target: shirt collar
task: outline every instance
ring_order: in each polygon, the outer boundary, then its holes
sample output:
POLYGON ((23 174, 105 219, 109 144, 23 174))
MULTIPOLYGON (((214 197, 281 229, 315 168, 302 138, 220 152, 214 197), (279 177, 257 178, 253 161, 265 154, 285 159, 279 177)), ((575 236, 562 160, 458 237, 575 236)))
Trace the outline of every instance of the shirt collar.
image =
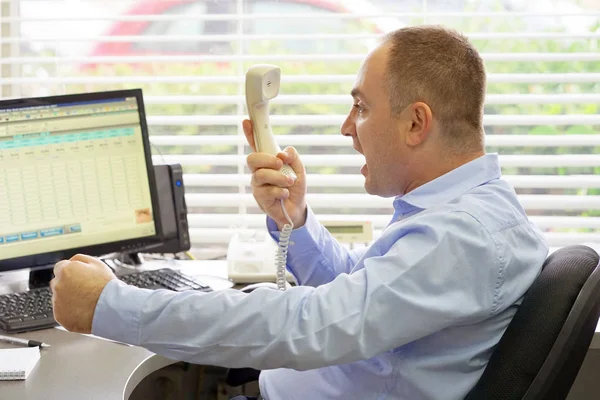
POLYGON ((395 198, 394 203, 395 214, 398 216, 404 215, 416 209, 426 209, 436 204, 445 203, 455 199, 469 190, 493 180, 501 177, 501 172, 497 153, 486 154, 459 167, 413 190, 405 195, 399 196, 395 198))

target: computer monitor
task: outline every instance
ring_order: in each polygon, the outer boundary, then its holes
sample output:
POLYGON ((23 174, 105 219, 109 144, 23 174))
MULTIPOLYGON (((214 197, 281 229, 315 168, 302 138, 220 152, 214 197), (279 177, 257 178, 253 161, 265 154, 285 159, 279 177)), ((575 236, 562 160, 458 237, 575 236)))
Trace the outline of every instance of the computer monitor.
POLYGON ((80 253, 96 256, 147 247, 162 241, 158 204, 158 199, 141 89, 126 90, 0 101, 0 272, 22 268, 48 268, 58 261, 80 253))

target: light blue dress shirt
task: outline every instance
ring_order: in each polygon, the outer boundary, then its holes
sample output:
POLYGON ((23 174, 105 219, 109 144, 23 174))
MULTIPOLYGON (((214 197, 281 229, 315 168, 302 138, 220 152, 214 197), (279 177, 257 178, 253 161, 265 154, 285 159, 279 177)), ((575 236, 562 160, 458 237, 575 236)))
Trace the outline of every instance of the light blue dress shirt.
MULTIPOLYGON (((293 231, 287 266, 300 285, 283 292, 262 288, 248 294, 231 289, 209 293, 154 291, 135 288, 116 280, 111 281, 101 294, 93 319, 93 334, 141 346, 170 358, 203 364, 261 369, 260 382, 261 394, 266 400, 401 399, 462 399, 475 384, 482 373, 495 346, 512 318, 526 291, 538 274, 548 253, 548 247, 540 231, 530 223, 512 188, 502 178, 496 154, 488 154, 458 168, 394 200, 394 217, 382 235, 367 249, 349 251, 334 240, 309 209, 306 225, 293 231)), ((267 222, 274 237, 278 236, 273 220, 267 222)))

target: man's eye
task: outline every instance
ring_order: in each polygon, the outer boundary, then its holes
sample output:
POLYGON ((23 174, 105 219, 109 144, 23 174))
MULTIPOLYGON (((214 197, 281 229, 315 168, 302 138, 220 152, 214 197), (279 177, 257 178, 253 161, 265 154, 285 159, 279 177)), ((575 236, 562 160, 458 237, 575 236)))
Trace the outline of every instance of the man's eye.
POLYGON ((362 106, 361 105, 357 103, 358 104, 354 104, 353 107, 355 107, 358 111, 360 113, 364 110, 362 106))

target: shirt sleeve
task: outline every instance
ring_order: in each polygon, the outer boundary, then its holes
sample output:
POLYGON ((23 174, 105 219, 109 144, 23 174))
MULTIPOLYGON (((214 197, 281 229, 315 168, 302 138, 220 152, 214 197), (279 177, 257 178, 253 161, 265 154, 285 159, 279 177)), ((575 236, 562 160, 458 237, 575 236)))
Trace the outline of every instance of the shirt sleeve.
MULTIPOLYGON (((288 248, 287 261, 287 269, 294 277, 299 285, 311 286, 316 287, 330 282, 342 273, 349 273, 354 266, 366 251, 365 248, 350 250, 339 243, 317 219, 311 209, 308 207, 306 223, 301 227, 293 230, 288 248)), ((273 239, 279 241, 280 233, 275 222, 267 216, 267 227, 273 239)))
POLYGON ((282 292, 262 287, 249 294, 230 289, 208 293, 157 291, 134 288, 114 279, 106 286, 98 302, 93 321, 93 334, 115 340, 142 346, 154 352, 176 360, 227 367, 252 367, 258 369, 290 368, 304 370, 367 359, 453 325, 480 321, 491 315, 498 257, 493 242, 487 231, 469 215, 462 213, 448 213, 420 218, 419 224, 406 223, 396 242, 385 255, 367 258, 362 269, 350 274, 342 273, 330 282, 317 287, 297 286, 282 292))

